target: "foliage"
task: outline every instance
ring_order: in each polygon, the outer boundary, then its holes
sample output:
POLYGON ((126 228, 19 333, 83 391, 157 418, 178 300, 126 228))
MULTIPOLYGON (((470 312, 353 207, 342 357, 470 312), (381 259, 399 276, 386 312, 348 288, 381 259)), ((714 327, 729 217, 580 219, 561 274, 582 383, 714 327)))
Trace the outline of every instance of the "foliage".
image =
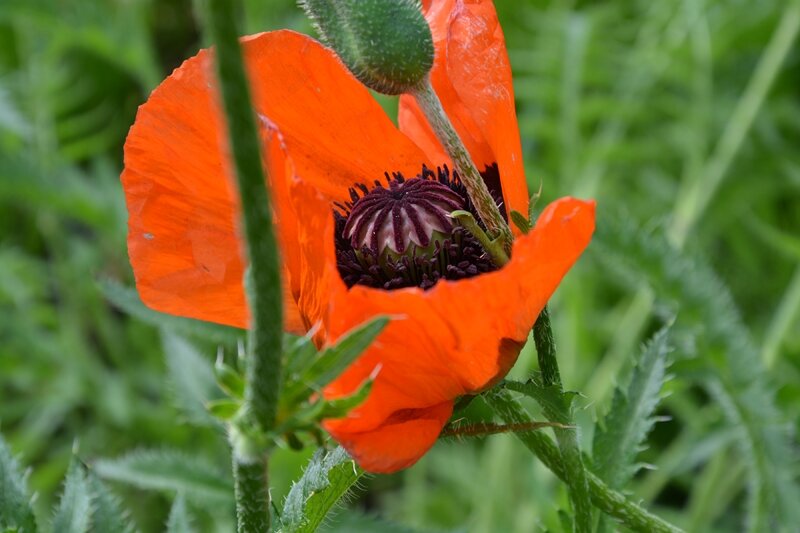
POLYGON ((280 516, 280 530, 289 533, 311 532, 316 530, 339 499, 353 486, 364 473, 347 454, 342 448, 337 448, 329 452, 317 450, 305 470, 302 477, 293 485, 284 503, 283 510, 280 516))
POLYGON ((638 357, 637 364, 626 390, 616 388, 610 410, 595 432, 592 452, 595 472, 611 486, 615 488, 623 487, 642 466, 634 462, 641 449, 643 442, 657 420, 653 415, 660 400, 660 394, 666 378, 668 346, 668 328, 663 328, 645 346, 638 357))
MULTIPOLYGON (((530 191, 543 187, 539 207, 561 194, 596 197, 600 219, 590 255, 566 279, 551 305, 564 387, 577 392, 575 415, 584 452, 602 477, 677 524, 693 531, 782 530, 797 522, 797 422, 800 418, 800 335, 797 290, 800 223, 800 103, 797 98, 799 54, 796 45, 783 55, 749 121, 738 113, 763 53, 780 25, 791 19, 796 0, 661 0, 549 1, 496 2, 511 56, 530 191), (716 191, 681 247, 675 245, 673 227, 693 189, 714 177, 720 140, 742 134, 716 191), (672 315, 670 380, 661 384, 662 360, 655 339, 643 353, 635 348, 672 315), (627 474, 613 482, 603 470, 627 474), (630 470, 646 462, 656 469, 630 470), (614 471, 607 462, 629 466, 614 471)), ((232 369, 241 331, 167 317, 145 309, 134 296, 125 247, 125 210, 118 179, 122 143, 137 107, 161 79, 202 45, 193 3, 188 0, 63 2, 56 0, 5 0, 0 3, 0 427, 7 440, 0 443, 0 528, 49 529, 56 519, 82 527, 76 511, 89 502, 93 530, 230 531, 230 459, 222 430, 203 406, 222 397, 212 359, 220 347, 232 369), (88 469, 72 456, 76 438, 88 469), (13 455, 33 468, 26 476, 13 455)), ((387 530, 564 531, 565 489, 510 435, 497 435, 484 440, 439 443, 418 465, 399 476, 360 478, 365 490, 349 495, 341 513, 327 520, 327 530, 387 530)), ((243 0, 243 22, 250 33, 280 26, 311 31, 293 0, 243 0)), ((271 473, 274 501, 282 503, 308 462, 313 442, 303 441, 304 451, 276 450, 271 473)), ((318 355, 309 339, 288 339, 284 351, 308 362, 318 355)), ((512 372, 523 381, 538 367, 529 346, 512 372)), ((468 422, 492 417, 481 399, 457 414, 468 422)), ((531 400, 526 405, 538 419, 543 410, 531 400)))
POLYGON ((15 459, 11 454, 5 441, 0 438, 0 503, 0 529, 17 529, 25 531, 35 531, 36 527, 32 509, 30 505, 30 499, 27 493, 26 482, 15 459))

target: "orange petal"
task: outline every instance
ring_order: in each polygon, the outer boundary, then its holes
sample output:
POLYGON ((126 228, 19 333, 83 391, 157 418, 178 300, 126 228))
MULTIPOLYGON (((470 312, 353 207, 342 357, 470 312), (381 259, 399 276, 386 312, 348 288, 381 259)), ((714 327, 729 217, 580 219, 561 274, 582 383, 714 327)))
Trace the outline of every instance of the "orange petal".
POLYGON ((236 211, 233 185, 229 179, 220 144, 222 127, 219 113, 208 88, 208 54, 204 51, 187 61, 159 86, 140 109, 125 144, 125 169, 121 178, 125 192, 129 216, 128 248, 140 296, 146 305, 163 312, 241 327, 247 325, 247 313, 242 286, 243 264, 236 226, 236 211))
MULTIPOLYGON (((244 269, 242 249, 237 230, 238 204, 221 114, 217 101, 211 54, 205 50, 188 60, 157 88, 140 110, 125 145, 125 170, 122 177, 129 213, 129 252, 140 294, 146 304, 163 312, 242 327, 247 325, 248 316, 242 281, 244 269)), ((288 203, 288 181, 300 177, 329 199, 346 200, 348 188, 356 182, 370 183, 390 170, 415 175, 426 160, 419 148, 397 130, 365 88, 351 76, 330 51, 309 37, 287 30, 243 38, 243 49, 264 140, 280 130, 281 146, 270 150, 271 186, 284 265, 285 325, 290 332, 305 332, 311 319, 298 313, 300 266, 294 210, 288 203), (281 154, 288 150, 292 155, 291 170, 281 154)), ((331 216, 327 205, 324 216, 331 216)))
POLYGON ((452 412, 453 402, 445 402, 426 409, 399 413, 380 427, 364 433, 334 433, 337 440, 359 464, 365 470, 375 473, 391 473, 411 466, 433 446, 452 412))
MULTIPOLYGON (((431 81, 448 115, 480 170, 486 165, 498 162, 506 206, 527 214, 528 196, 515 109, 511 70, 502 30, 499 24, 492 0, 433 0, 424 4, 426 18, 431 26, 436 50, 435 64, 431 73, 431 81)), ((437 164, 449 161, 412 96, 404 95, 400 100, 399 118, 400 128, 416 141, 437 164)))
POLYGON ((348 189, 356 183, 372 184, 376 180, 384 180, 384 172, 402 172, 408 176, 416 175, 427 160, 423 152, 405 135, 398 130, 366 88, 351 75, 331 51, 307 36, 289 31, 277 31, 245 39, 245 56, 253 88, 254 104, 265 125, 279 130, 286 150, 290 155, 297 177, 331 200, 349 200, 348 189))
POLYGON ((329 421, 326 427, 336 436, 353 433, 366 434, 381 427, 397 413, 428 408, 483 389, 504 375, 513 363, 535 320, 563 277, 588 244, 594 229, 594 203, 565 197, 547 207, 531 234, 516 239, 511 261, 501 270, 457 282, 440 282, 427 292, 416 288, 386 291, 357 286, 349 290, 332 292, 328 322, 328 338, 332 341, 368 317, 383 314, 395 317, 373 345, 341 376, 324 391, 327 397, 335 397, 352 393, 367 376, 379 369, 370 397, 347 418, 329 421))

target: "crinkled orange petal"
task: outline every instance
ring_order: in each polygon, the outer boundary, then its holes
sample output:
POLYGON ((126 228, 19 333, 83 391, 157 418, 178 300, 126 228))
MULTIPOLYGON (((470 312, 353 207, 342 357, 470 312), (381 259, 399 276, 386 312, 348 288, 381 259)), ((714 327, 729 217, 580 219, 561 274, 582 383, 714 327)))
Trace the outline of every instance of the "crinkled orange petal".
POLYGON ((291 158, 297 175, 327 198, 340 201, 349 200, 348 189, 357 183, 371 184, 376 180, 384 181, 385 172, 401 172, 408 176, 415 176, 427 160, 426 155, 408 137, 398 130, 366 88, 351 75, 331 50, 305 35, 283 30, 244 39, 247 66, 253 88, 254 106, 263 119, 264 126, 279 129, 285 147, 291 158))
POLYGON ((347 433, 341 432, 336 435, 338 441, 356 460, 362 468, 374 473, 391 473, 410 466, 414 463, 434 444, 452 412, 454 402, 450 401, 425 409, 401 413, 378 428, 362 433, 347 433))
MULTIPOLYGON (((425 16, 431 26, 435 47, 435 62, 431 75, 431 81, 448 115, 480 170, 494 162, 498 163, 506 206, 523 213, 527 213, 528 195, 524 172, 520 140, 516 116, 511 70, 502 30, 499 24, 492 0, 433 0, 424 4, 425 16)), ((399 117, 400 128, 418 143, 426 152, 429 158, 438 164, 449 161, 412 96, 405 95, 400 98, 399 117)))
MULTIPOLYGON (((427 292, 417 288, 386 291, 357 286, 349 290, 332 290, 327 327, 328 338, 332 341, 368 317, 383 314, 395 317, 368 350, 324 391, 327 397, 335 397, 352 393, 372 372, 378 371, 370 396, 346 418, 326 421, 326 428, 339 440, 341 435, 379 431, 398 414, 411 410, 423 410, 484 389, 506 373, 515 360, 541 310, 567 272, 588 244, 594 229, 594 203, 564 197, 546 208, 532 232, 515 240, 511 261, 503 268, 495 272, 456 282, 441 281, 427 292)), ((348 448, 351 453, 366 456, 356 439, 351 439, 348 448)), ((428 448, 420 448, 417 457, 421 457, 428 448)))
MULTIPOLYGON (((384 473, 411 465, 428 450, 448 417, 427 417, 431 409, 449 407, 457 397, 483 390, 505 375, 514 362, 539 313, 563 277, 588 244, 594 228, 594 203, 565 197, 547 207, 530 233, 515 240, 511 261, 502 270, 457 282, 441 281, 429 291, 413 288, 385 291, 359 286, 347 289, 337 272, 330 201, 298 174, 288 181, 290 199, 299 221, 297 237, 301 257, 300 304, 307 316, 318 316, 322 325, 320 339, 328 344, 375 315, 390 315, 392 320, 373 345, 323 392, 329 399, 353 393, 369 376, 376 376, 368 399, 345 418, 325 421, 325 428, 368 470, 384 473), (387 444, 402 433, 403 443, 387 444)), ((284 156, 291 163, 292 155, 289 151, 284 156)), ((274 136, 273 143, 280 143, 280 136, 274 136)))
MULTIPOLYGON (((248 316, 242 281, 244 266, 237 230, 238 205, 220 108, 217 102, 211 54, 206 49, 180 67, 156 89, 140 110, 125 145, 125 170, 122 176, 129 213, 129 252, 140 294, 146 305, 163 312, 245 328, 248 316)), ((426 160, 417 146, 397 130, 366 89, 352 77, 331 52, 307 36, 286 30, 243 38, 243 48, 263 137, 281 130, 283 149, 291 151, 294 171, 330 200, 347 200, 347 189, 357 182, 370 183, 390 170, 415 175, 426 160)), ((298 312, 299 284, 299 258, 296 232, 297 220, 287 200, 286 172, 273 172, 272 182, 278 234, 285 265, 285 324, 288 331, 303 333, 315 318, 298 312)), ((313 297, 324 302, 324 293, 313 297)))

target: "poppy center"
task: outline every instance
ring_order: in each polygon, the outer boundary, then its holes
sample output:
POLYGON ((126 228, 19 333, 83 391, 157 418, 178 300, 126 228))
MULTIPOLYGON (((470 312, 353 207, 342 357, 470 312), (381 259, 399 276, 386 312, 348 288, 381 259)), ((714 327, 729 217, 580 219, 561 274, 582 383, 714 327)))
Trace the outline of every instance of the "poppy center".
MULTIPOLYGON (((428 290, 441 279, 454 280, 467 278, 498 269, 491 258, 474 237, 448 215, 455 210, 466 210, 478 217, 457 172, 450 172, 446 165, 433 171, 423 165, 422 172, 413 178, 407 179, 400 173, 386 174, 386 183, 375 180, 372 189, 364 184, 356 184, 350 191, 351 201, 335 205, 335 236, 338 270, 348 288, 358 284, 388 290, 417 286, 428 290)), ((498 170, 496 164, 487 167, 482 174, 504 217, 498 170)))
POLYGON ((354 203, 344 228, 344 237, 350 239, 351 246, 357 250, 366 247, 380 255, 386 251, 400 255, 405 254, 411 245, 424 248, 429 246, 435 234, 450 235, 454 226, 448 216, 451 212, 465 207, 463 199, 443 183, 416 177, 406 181, 390 180, 387 187, 377 186, 354 203))

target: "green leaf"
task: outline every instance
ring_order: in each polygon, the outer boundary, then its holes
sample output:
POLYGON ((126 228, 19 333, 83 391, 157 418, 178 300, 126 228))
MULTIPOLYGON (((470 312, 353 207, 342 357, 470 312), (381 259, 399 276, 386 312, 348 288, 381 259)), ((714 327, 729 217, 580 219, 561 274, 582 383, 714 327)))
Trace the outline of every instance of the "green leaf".
POLYGON ((188 498, 197 502, 227 505, 231 504, 233 495, 233 484, 229 474, 221 471, 214 465, 199 457, 190 456, 174 450, 144 450, 131 453, 118 459, 97 461, 94 468, 102 478, 123 482, 143 489, 171 491, 182 493, 188 498))
POLYGON ((170 380, 173 387, 175 401, 190 421, 198 425, 207 426, 214 426, 218 424, 217 420, 209 414, 206 408, 206 404, 221 397, 221 392, 216 381, 213 368, 209 360, 201 355, 193 345, 185 339, 164 329, 162 333, 162 341, 170 380))
POLYGON ((364 473, 341 447, 331 451, 317 450, 305 470, 300 480, 294 483, 284 503, 281 519, 281 533, 309 533, 316 530, 336 503, 343 497, 364 473))
POLYGON ((341 374, 348 366, 354 362, 382 331, 389 321, 388 317, 378 316, 350 331, 333 346, 326 349, 296 378, 285 385, 282 400, 287 405, 294 405, 321 389, 341 374))
POLYGON ((525 383, 507 380, 503 382, 503 386, 508 389, 525 395, 535 400, 540 406, 549 420, 564 424, 570 424, 572 406, 577 393, 569 391, 562 392, 560 386, 556 385, 546 386, 532 380, 525 383))
POLYGON ((741 431, 739 441, 749 465, 748 493, 751 530, 763 529, 768 516, 772 514, 779 523, 800 523, 800 491, 790 469, 783 466, 795 462, 791 436, 775 403, 774 391, 767 376, 757 348, 729 290, 705 262, 671 246, 661 232, 643 230, 624 217, 603 217, 599 222, 592 246, 593 256, 603 262, 611 273, 619 274, 621 282, 629 286, 638 279, 652 286, 662 303, 674 307, 680 302, 680 312, 673 328, 695 336, 698 352, 704 355, 695 362, 708 370, 698 382, 712 395, 723 408, 731 425, 741 431))
POLYGON ((32 533, 38 530, 27 492, 25 477, 22 473, 19 466, 4 439, 0 435, 0 528, 20 531, 26 533, 32 533))
POLYGON ((68 470, 61 499, 54 516, 52 529, 56 532, 63 533, 83 533, 89 531, 91 523, 92 507, 92 498, 91 489, 83 467, 76 458, 73 458, 68 470))
POLYGON ((166 531, 168 533, 194 533, 195 530, 191 522, 191 518, 188 512, 185 500, 182 494, 178 494, 175 498, 172 505, 167 524, 166 531))
POLYGON ((354 510, 348 509, 341 512, 337 512, 335 516, 326 519, 319 529, 320 533, 373 533, 377 532, 384 533, 415 533, 416 529, 390 521, 380 517, 354 510))
POLYGON ((660 400, 660 393, 666 378, 669 332, 670 324, 657 333, 642 349, 626 392, 620 388, 616 389, 610 410, 602 424, 595 433, 593 448, 593 471, 613 488, 623 488, 640 467, 634 462, 641 449, 642 443, 656 421, 653 414, 660 400))
POLYGON ((92 531, 101 532, 127 533, 134 530, 127 513, 123 508, 120 501, 100 480, 91 470, 86 475, 88 480, 92 498, 93 509, 91 521, 92 523, 92 531))
POLYGON ((115 306, 132 316, 152 325, 172 331, 176 333, 220 343, 235 343, 246 336, 244 330, 196 320, 169 315, 152 310, 143 304, 135 289, 129 288, 111 280, 104 280, 99 282, 101 289, 108 300, 115 306))

